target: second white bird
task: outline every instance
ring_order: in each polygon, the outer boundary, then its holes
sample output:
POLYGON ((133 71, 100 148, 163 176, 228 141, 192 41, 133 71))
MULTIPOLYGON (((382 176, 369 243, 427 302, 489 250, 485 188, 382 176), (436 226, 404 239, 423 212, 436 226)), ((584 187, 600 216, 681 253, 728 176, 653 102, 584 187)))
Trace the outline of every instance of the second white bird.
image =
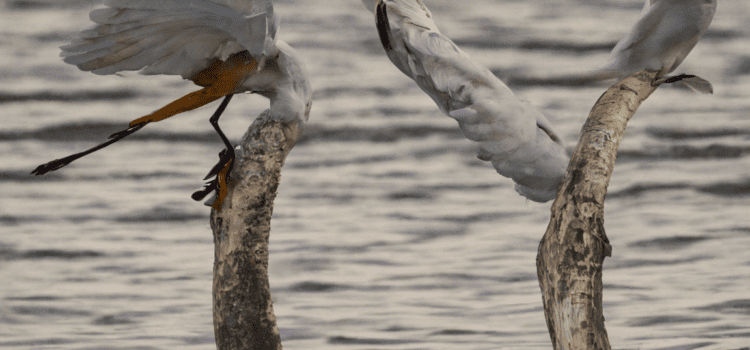
POLYGON ((430 12, 421 0, 363 0, 364 5, 375 14, 380 39, 388 57, 402 72, 414 80, 421 89, 431 97, 443 113, 457 120, 464 136, 480 145, 479 159, 491 161, 497 172, 516 181, 516 191, 533 201, 545 202, 555 198, 558 186, 564 176, 569 160, 559 136, 542 113, 529 104, 518 100, 508 87, 485 67, 475 62, 437 29, 430 12))

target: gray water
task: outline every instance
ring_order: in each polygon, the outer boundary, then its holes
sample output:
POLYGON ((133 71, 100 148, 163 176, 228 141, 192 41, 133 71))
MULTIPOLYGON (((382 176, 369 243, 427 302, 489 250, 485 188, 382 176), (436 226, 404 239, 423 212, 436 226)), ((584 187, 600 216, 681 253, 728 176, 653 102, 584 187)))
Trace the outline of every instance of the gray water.
MULTIPOLYGON (((548 222, 550 204, 530 203, 515 193, 511 182, 474 157, 476 148, 462 137, 454 121, 440 114, 434 103, 388 61, 379 45, 373 19, 358 0, 276 1, 282 24, 278 37, 296 48, 308 64, 315 96, 308 130, 287 160, 274 210, 270 248, 270 277, 276 313, 285 349, 550 349, 535 268, 536 249, 548 222)), ((189 199, 223 147, 207 122, 216 104, 150 126, 128 139, 42 178, 27 175, 36 165, 88 148, 130 122, 197 88, 179 78, 158 76, 95 76, 61 62, 58 48, 89 24, 87 15, 97 2, 77 0, 5 0, 0 3, 0 155, 0 349, 214 349, 211 309, 213 246, 208 220, 209 208, 189 199)), ((607 196, 605 225, 614 253, 604 264, 604 310, 610 339, 615 349, 737 349, 750 347, 750 77, 750 5, 744 0, 722 0, 710 30, 677 72, 697 74, 714 83, 715 95, 698 95, 677 87, 663 86, 646 101, 629 124, 607 196)), ((442 31, 507 82, 518 97, 542 108, 572 149, 588 112, 608 84, 579 87, 551 86, 536 78, 583 71, 603 65, 609 51, 637 19, 642 0, 521 0, 460 2, 426 1, 442 31)), ((236 96, 221 120, 222 128, 236 141, 268 103, 262 96, 236 96)))

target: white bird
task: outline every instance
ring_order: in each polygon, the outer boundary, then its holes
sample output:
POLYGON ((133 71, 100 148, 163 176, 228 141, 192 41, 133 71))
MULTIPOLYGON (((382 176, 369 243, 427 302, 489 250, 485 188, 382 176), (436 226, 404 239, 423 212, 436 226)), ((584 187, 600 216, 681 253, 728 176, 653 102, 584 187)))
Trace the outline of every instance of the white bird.
POLYGON ((626 37, 619 41, 611 53, 607 64, 603 70, 616 72, 619 77, 624 77, 641 70, 646 69, 660 72, 659 77, 663 76, 674 71, 683 61, 691 51, 708 28, 714 16, 718 0, 646 0, 639 19, 626 37))
POLYGON ((515 190, 532 201, 545 202, 554 198, 559 184, 565 174, 569 160, 559 136, 542 113, 528 103, 520 101, 505 84, 487 69, 474 61, 438 30, 429 11, 421 0, 363 0, 363 4, 375 15, 379 36, 387 55, 396 67, 416 82, 419 87, 433 99, 443 113, 457 120, 464 135, 479 144, 479 159, 491 161, 498 173, 516 182, 515 190))
POLYGON ((718 0, 646 0, 640 17, 626 36, 617 43, 604 67, 589 73, 553 77, 550 81, 558 83, 584 84, 590 82, 617 78, 621 79, 636 72, 646 69, 657 72, 658 82, 681 82, 695 91, 702 93, 713 93, 711 83, 697 76, 685 74, 670 78, 662 78, 667 74, 673 72, 683 61, 691 51, 708 28, 714 16, 718 0))
POLYGON ((68 45, 61 47, 65 62, 99 75, 114 74, 121 71, 138 71, 145 75, 163 74, 178 75, 204 88, 182 97, 153 113, 130 122, 130 127, 111 136, 109 141, 86 151, 39 166, 32 173, 39 175, 58 169, 77 159, 109 145, 131 134, 151 122, 156 122, 186 111, 194 109, 224 97, 224 100, 210 121, 227 147, 220 155, 220 160, 205 179, 217 175, 204 189, 193 194, 193 199, 200 200, 215 189, 219 196, 213 207, 221 206, 234 157, 233 147, 218 127, 218 119, 234 93, 254 92, 270 99, 270 109, 267 113, 271 118, 286 121, 297 120, 304 123, 308 120, 311 103, 311 91, 306 72, 296 53, 290 46, 276 38, 278 23, 271 0, 107 0, 104 8, 93 10, 89 19, 98 24, 82 32, 68 45))

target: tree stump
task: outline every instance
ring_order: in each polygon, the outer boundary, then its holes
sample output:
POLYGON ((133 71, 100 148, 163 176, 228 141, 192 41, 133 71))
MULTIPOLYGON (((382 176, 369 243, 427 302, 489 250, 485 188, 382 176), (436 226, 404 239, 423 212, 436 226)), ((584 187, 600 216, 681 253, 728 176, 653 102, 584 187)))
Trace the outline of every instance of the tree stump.
POLYGON ((270 223, 273 210, 273 204, 280 179, 280 172, 286 157, 303 132, 299 122, 281 122, 270 119, 266 111, 257 118, 242 139, 230 178, 229 190, 221 208, 212 210, 210 221, 214 236, 215 252, 213 294, 214 330, 218 350, 236 349, 277 350, 282 349, 280 336, 273 310, 268 274, 270 223))
POLYGON ((554 349, 610 349, 602 309, 602 266, 605 256, 611 256, 611 246, 605 233, 603 211, 607 187, 613 170, 618 148, 628 121, 640 105, 658 86, 653 83, 657 73, 643 70, 628 77, 609 88, 595 104, 582 130, 582 134, 569 164, 566 175, 551 208, 551 219, 546 232, 540 243, 537 259, 537 271, 543 298, 545 316, 554 349))

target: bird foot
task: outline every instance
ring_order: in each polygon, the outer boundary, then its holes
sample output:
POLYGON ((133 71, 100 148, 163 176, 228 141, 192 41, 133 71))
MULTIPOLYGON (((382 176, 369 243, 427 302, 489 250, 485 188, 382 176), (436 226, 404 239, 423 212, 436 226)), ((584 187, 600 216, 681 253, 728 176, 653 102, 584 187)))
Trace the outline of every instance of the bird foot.
POLYGON ((713 94, 713 88, 711 83, 704 79, 695 75, 685 74, 681 74, 675 76, 665 77, 655 80, 652 84, 656 86, 666 83, 668 84, 673 83, 679 82, 685 85, 692 90, 699 93, 706 94, 713 94))
POLYGON ((218 182, 216 179, 212 179, 214 180, 209 181, 205 184, 203 189, 194 192, 191 196, 192 199, 196 201, 200 201, 204 199, 208 194, 218 189, 218 182))
POLYGON ((235 157, 235 153, 233 149, 223 149, 219 154, 220 159, 218 163, 214 166, 204 178, 206 180, 214 176, 219 174, 227 165, 232 163, 235 157))
POLYGON ((219 153, 220 159, 218 163, 212 168, 204 179, 205 180, 215 176, 215 178, 207 182, 201 190, 194 192, 191 196, 192 199, 196 201, 202 201, 210 192, 215 192, 214 196, 204 203, 207 205, 218 210, 220 209, 224 199, 228 193, 228 187, 230 175, 234 162, 235 154, 233 149, 226 149, 219 153))

